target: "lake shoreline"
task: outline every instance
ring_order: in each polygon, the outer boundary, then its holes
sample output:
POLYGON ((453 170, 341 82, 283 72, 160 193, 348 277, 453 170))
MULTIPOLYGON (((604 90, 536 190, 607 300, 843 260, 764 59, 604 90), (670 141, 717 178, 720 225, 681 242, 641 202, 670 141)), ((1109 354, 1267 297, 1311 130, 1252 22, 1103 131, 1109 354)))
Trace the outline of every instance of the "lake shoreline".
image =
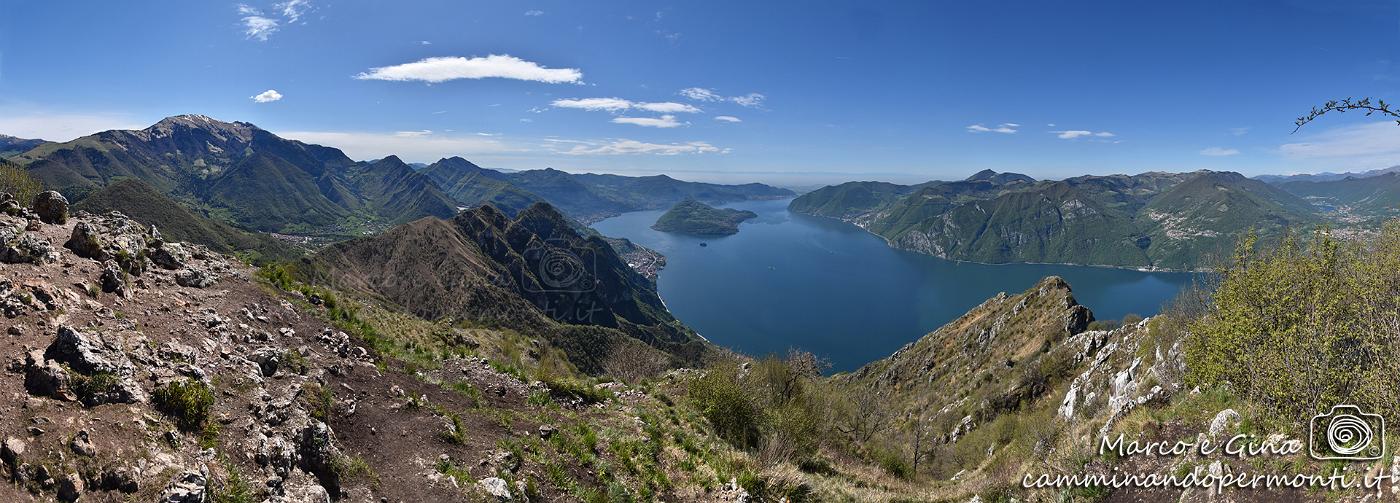
POLYGON ((1126 270, 1150 273, 1190 273, 1197 274, 1214 272, 1212 269, 1178 269, 1153 267, 1130 266, 1103 264, 1087 264, 1063 262, 1041 262, 1023 261, 994 263, 952 258, 944 256, 926 253, 897 246, 894 242, 859 225, 847 220, 834 217, 804 213, 789 210, 794 214, 808 217, 828 220, 845 224, 858 229, 885 242, 888 247, 892 249, 953 262, 992 266, 1029 265, 1049 265, 1102 268, 1126 270))
POLYGON ((889 246, 885 240, 845 221, 811 217, 786 210, 787 199, 731 203, 730 207, 755 211, 760 217, 745 222, 743 232, 715 239, 673 234, 650 229, 662 210, 631 212, 595 224, 594 228, 605 235, 625 238, 665 256, 667 264, 657 277, 657 293, 675 317, 707 340, 740 353, 759 356, 801 349, 833 361, 832 372, 851 371, 887 355, 948 323, 1000 292, 1020 292, 1048 276, 1060 276, 1074 286, 1075 297, 1100 319, 1118 319, 1127 314, 1153 315, 1195 279, 1188 273, 1058 264, 983 264, 951 260, 889 246))

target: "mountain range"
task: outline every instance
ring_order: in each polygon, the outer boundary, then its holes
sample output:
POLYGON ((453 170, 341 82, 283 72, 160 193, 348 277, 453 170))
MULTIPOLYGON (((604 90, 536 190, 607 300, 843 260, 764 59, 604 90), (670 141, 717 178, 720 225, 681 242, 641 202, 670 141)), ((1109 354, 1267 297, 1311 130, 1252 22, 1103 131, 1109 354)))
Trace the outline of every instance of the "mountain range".
POLYGON ((1393 167, 1369 170, 1361 172, 1344 172, 1340 173, 1326 172, 1310 174, 1276 175, 1259 175, 1252 178, 1274 184, 1303 181, 1316 182, 1335 181, 1350 178, 1365 178, 1400 172, 1400 166, 1391 166, 1393 167))
POLYGON ((737 185, 727 185, 682 181, 663 175, 632 177, 604 174, 573 174, 553 169, 505 172, 482 168, 459 157, 451 157, 429 165, 421 171, 462 204, 472 206, 488 202, 509 213, 514 213, 534 202, 547 201, 574 218, 587 223, 626 212, 666 208, 687 199, 695 199, 718 203, 758 199, 775 199, 794 196, 793 191, 756 183, 737 185))
POLYGON ((961 181, 900 185, 881 182, 853 182, 825 187, 796 198, 790 205, 791 211, 846 220, 886 239, 892 246, 945 258, 990 263, 1029 262, 1067 263, 1165 269, 1198 269, 1210 266, 1211 257, 1227 251, 1241 233, 1252 229, 1266 235, 1277 235, 1287 228, 1311 225, 1322 220, 1320 209, 1286 190, 1230 172, 1146 173, 1135 175, 1084 176, 1042 182, 1025 175, 983 171, 961 181))
POLYGON ((0 134, 0 158, 5 158, 25 152, 49 142, 39 139, 29 139, 21 138, 0 134))
POLYGON ((12 157, 46 185, 76 200, 122 179, 135 179, 209 217, 258 231, 343 238, 370 233, 426 216, 450 218, 461 208, 489 203, 512 215, 537 202, 551 202, 572 218, 587 222, 628 211, 663 208, 689 197, 719 202, 792 196, 791 191, 759 184, 723 185, 679 181, 663 175, 646 177, 568 173, 551 169, 505 172, 482 168, 457 156, 417 169, 393 155, 373 161, 353 161, 340 150, 283 138, 246 122, 224 122, 201 115, 172 116, 140 131, 110 130, 61 143, 36 142, 29 150, 12 157))

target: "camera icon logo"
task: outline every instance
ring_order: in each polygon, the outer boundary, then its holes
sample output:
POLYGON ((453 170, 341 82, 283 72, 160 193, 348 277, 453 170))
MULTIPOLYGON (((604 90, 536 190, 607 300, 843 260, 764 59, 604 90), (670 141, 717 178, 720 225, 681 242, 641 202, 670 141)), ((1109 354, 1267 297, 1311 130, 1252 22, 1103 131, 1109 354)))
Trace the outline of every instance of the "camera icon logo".
POLYGON ((1309 453, 1312 458, 1318 460, 1379 460, 1386 449, 1385 424, 1383 416, 1363 412, 1358 406, 1341 404, 1335 406, 1328 412, 1314 416, 1309 424, 1309 453))
POLYGON ((522 275, 528 276, 532 274, 538 282, 523 277, 521 283, 527 291, 538 293, 581 293, 590 292, 595 289, 595 258, 593 250, 585 247, 573 247, 567 240, 552 238, 532 243, 522 252, 526 262, 522 275))

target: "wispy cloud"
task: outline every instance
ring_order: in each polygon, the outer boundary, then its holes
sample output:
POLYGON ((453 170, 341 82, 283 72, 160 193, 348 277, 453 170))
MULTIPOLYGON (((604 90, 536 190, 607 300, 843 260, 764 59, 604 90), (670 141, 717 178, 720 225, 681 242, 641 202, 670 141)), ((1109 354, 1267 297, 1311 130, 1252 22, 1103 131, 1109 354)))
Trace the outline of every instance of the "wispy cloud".
POLYGON ((498 138, 484 137, 473 134, 438 134, 427 130, 417 131, 378 132, 318 131, 280 131, 275 134, 283 137, 338 148, 354 159, 378 159, 392 154, 408 160, 427 161, 458 155, 498 154, 529 151, 528 147, 512 144, 498 138))
POLYGON ((1369 168, 1390 166, 1400 164, 1400 128, 1392 120, 1338 127, 1305 137, 1302 141, 1284 144, 1279 147, 1279 152, 1291 159, 1324 161, 1332 168, 1369 168))
POLYGON ((981 124, 975 124, 966 126, 966 131, 973 133, 984 133, 988 132, 1006 134, 1013 134, 1018 132, 1017 128, 1021 125, 1014 123, 1003 123, 993 127, 987 127, 981 124))
POLYGON ((682 126, 688 124, 677 121, 675 116, 667 114, 657 118, 641 117, 616 117, 612 119, 612 123, 625 124, 630 124, 639 126, 661 128, 673 128, 682 126))
POLYGON ((698 108, 687 104, 671 102, 636 102, 620 98, 605 98, 561 99, 553 101, 551 105, 558 108, 568 108, 595 111, 601 111, 618 112, 630 109, 636 109, 660 113, 697 113, 702 111, 698 108))
POLYGON ((295 23, 299 21, 304 13, 310 9, 312 4, 307 0, 289 0, 276 5, 288 23, 295 23))
POLYGON ((743 122, 739 117, 724 115, 716 116, 715 115, 714 120, 722 122, 735 123, 743 122))
POLYGON ((1064 130, 1062 131, 1051 131, 1061 139, 1072 140, 1083 137, 1111 138, 1116 136, 1114 133, 1106 131, 1097 132, 1082 130, 1064 130))
POLYGON ((582 77, 581 70, 570 68, 547 68, 533 62, 507 55, 491 55, 484 57, 432 57, 409 63, 373 68, 354 77, 363 80, 416 81, 436 83, 460 79, 502 78, 550 83, 579 83, 582 77))
POLYGON ((640 103, 634 104, 635 108, 658 113, 697 113, 701 111, 699 108, 687 104, 671 102, 658 102, 654 103, 640 103))
POLYGON ((277 31, 279 27, 279 21, 271 17, 265 16, 261 10, 244 4, 239 4, 237 7, 244 29, 244 33, 247 38, 262 41, 267 41, 271 35, 277 31))
POLYGON ((309 0, 288 0, 273 4, 271 13, 265 13, 261 8, 246 4, 237 4, 236 7, 243 29, 246 38, 265 42, 285 24, 293 24, 302 21, 304 15, 313 7, 309 0))
POLYGON ((269 89, 265 91, 249 98, 258 103, 266 103, 278 101, 282 99, 283 95, 274 89, 269 89))
POLYGON ((535 9, 525 11, 524 15, 531 17, 536 17, 544 15, 545 13, 544 11, 535 9))
POLYGON ((723 97, 706 88, 693 87, 691 88, 682 89, 679 93, 680 95, 693 100, 711 102, 724 101, 723 97))
POLYGON ((1235 148, 1214 147, 1210 147, 1199 151, 1200 155, 1216 157, 1231 156, 1237 155, 1241 152, 1235 148))
POLYGON ((707 102, 721 102, 728 101, 746 107, 753 108, 757 108, 761 107, 767 97, 760 93, 749 93, 744 95, 728 97, 722 95, 711 89, 695 87, 680 90, 678 94, 691 100, 707 102))
POLYGON ((584 98, 582 99, 559 99, 552 102, 551 105, 560 108, 565 108, 580 109, 594 111, 622 111, 630 108, 634 105, 631 101, 619 98, 584 98))
POLYGON ((1242 136, 1249 133, 1251 127, 1239 127, 1235 128, 1231 128, 1228 130, 1231 135, 1238 136, 1242 136))
POLYGON ((669 156, 688 154, 726 153, 729 149, 723 149, 702 141, 695 141, 683 143, 672 143, 666 144, 650 143, 627 139, 618 139, 605 142, 583 142, 579 141, 561 142, 574 144, 570 149, 560 152, 569 155, 628 155, 647 154, 669 156))
POLYGON ((138 129, 146 126, 124 115, 116 114, 99 114, 29 113, 0 110, 0 133, 25 138, 35 138, 63 142, 102 131, 117 129, 138 129))
POLYGON ((731 97, 730 100, 741 106, 753 108, 761 107, 766 97, 765 95, 758 93, 750 93, 746 95, 731 97))

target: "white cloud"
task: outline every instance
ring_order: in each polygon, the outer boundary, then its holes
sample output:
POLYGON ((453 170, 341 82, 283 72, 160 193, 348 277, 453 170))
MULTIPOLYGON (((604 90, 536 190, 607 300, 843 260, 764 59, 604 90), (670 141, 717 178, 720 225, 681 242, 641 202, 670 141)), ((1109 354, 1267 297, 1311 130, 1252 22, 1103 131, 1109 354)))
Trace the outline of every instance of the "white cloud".
POLYGON ((1050 131, 1056 134, 1058 138, 1062 139, 1073 140, 1082 137, 1091 137, 1108 138, 1117 136, 1114 133, 1106 131, 1097 132, 1082 130, 1065 130, 1061 131, 1050 131))
POLYGON ((1246 134, 1250 131, 1251 127, 1238 127, 1236 128, 1230 128, 1229 131, 1231 135, 1238 136, 1242 136, 1246 134))
POLYGON ((681 103, 669 102, 657 102, 655 103, 637 103, 633 106, 637 108, 648 111, 660 113, 699 113, 700 109, 691 105, 681 103))
POLYGON ((1234 148, 1214 147, 1210 147, 1199 151, 1200 155, 1217 157, 1238 155, 1240 151, 1234 148))
POLYGON ((117 129, 140 129, 150 124, 142 124, 123 115, 43 113, 14 113, 7 111, 0 111, 0 133, 23 138, 35 138, 63 142, 102 131, 117 129))
POLYGON ((296 23, 301 17, 311 6, 309 0, 289 0, 276 5, 281 12, 283 17, 290 23, 296 23))
POLYGON ((1306 137, 1303 141, 1281 145, 1278 150, 1287 157, 1295 159, 1313 159, 1326 161, 1329 168, 1373 168, 1400 164, 1400 128, 1394 121, 1383 121, 1332 128, 1306 137))
POLYGON ((249 98, 258 103, 266 103, 278 101, 282 99, 283 95, 274 89, 270 89, 249 98))
POLYGON ((708 102, 716 102, 727 101, 732 102, 741 106, 752 108, 760 108, 767 97, 760 93, 750 93, 745 95, 728 97, 719 94, 715 91, 710 89, 697 87, 693 87, 680 90, 678 94, 692 100, 708 102))
POLYGON ((420 43, 419 44, 424 46, 431 45, 432 45, 432 42, 431 41, 423 40, 418 42, 420 43))
POLYGON ((725 98, 706 88, 692 87, 680 91, 679 94, 685 97, 693 100, 710 102, 723 101, 725 98))
POLYGON ((545 68, 536 63, 507 55, 490 55, 486 57, 434 57, 404 64, 372 68, 368 71, 358 74, 354 78, 364 80, 417 81, 436 83, 460 79, 502 78, 552 83, 578 83, 582 77, 581 70, 570 68, 545 68))
POLYGON ((571 149, 561 152, 570 155, 626 155, 643 154, 664 155, 668 156, 686 154, 727 153, 729 149, 722 149, 702 141, 695 141, 683 143, 660 144, 643 142, 627 139, 618 139, 603 143, 570 141, 561 143, 576 143, 571 149))
POLYGON ((1014 123, 1003 123, 994 128, 990 128, 980 124, 975 124, 967 126, 966 129, 968 132, 977 133, 991 132, 1005 134, 1013 134, 1017 132, 1017 128, 1021 125, 1014 123))
POLYGON ((633 104, 631 101, 619 98, 586 98, 582 99, 557 99, 550 104, 554 107, 580 109, 594 111, 619 111, 631 108, 633 104))
POLYGON ((723 122, 736 123, 743 122, 740 118, 734 116, 723 115, 719 116, 715 116, 714 120, 723 122))
POLYGON ((239 4, 237 7, 244 28, 244 33, 247 38, 262 41, 267 41, 269 37, 279 29, 279 23, 275 18, 264 16, 261 10, 244 4, 239 4))
POLYGON ((667 115, 663 115, 658 118, 638 117, 616 117, 612 119, 612 123, 625 124, 629 124, 646 127, 667 128, 673 128, 682 126, 687 124, 677 121, 675 115, 667 115))
POLYGON ((552 106, 560 108, 570 108, 594 111, 602 111, 617 112, 629 109, 637 109, 660 113, 697 113, 702 111, 698 108, 687 104, 671 102, 636 102, 614 97, 609 98, 558 99, 552 102, 552 106))
POLYGON ((731 101, 742 106, 751 108, 760 107, 766 98, 765 95, 758 93, 749 93, 749 94, 730 98, 731 101))
POLYGON ((450 135, 436 134, 426 131, 406 131, 386 133, 369 132, 315 131, 280 131, 275 133, 283 137, 338 148, 354 159, 376 159, 391 155, 397 155, 408 161, 431 161, 445 157, 518 152, 525 152, 524 148, 510 144, 500 139, 483 137, 472 134, 450 135))
POLYGON ((535 9, 536 10, 529 10, 524 13, 525 16, 535 17, 544 15, 545 13, 544 11, 535 9))

